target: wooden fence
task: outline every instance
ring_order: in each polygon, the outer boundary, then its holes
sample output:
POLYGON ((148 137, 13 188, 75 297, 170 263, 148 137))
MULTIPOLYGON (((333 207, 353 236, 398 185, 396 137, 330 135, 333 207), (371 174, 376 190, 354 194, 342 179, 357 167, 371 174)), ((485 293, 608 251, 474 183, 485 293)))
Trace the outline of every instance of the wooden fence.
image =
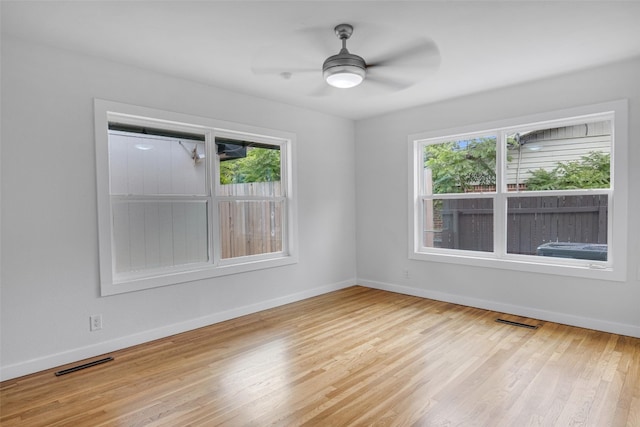
MULTIPOLYGON (((507 253, 535 255, 537 247, 548 242, 570 242, 607 244, 607 196, 603 195, 581 196, 519 197, 509 199, 507 221, 507 253)), ((441 231, 435 233, 434 246, 438 247, 480 251, 493 251, 493 211, 491 199, 460 199, 435 201, 442 204, 440 209, 435 209, 434 218, 441 231)))
MULTIPOLYGON (((282 222, 284 201, 260 200, 226 200, 219 203, 221 253, 222 259, 244 256, 277 252, 282 250, 282 222)), ((280 196, 280 182, 264 182, 265 183, 230 184, 221 186, 221 196, 280 196)))

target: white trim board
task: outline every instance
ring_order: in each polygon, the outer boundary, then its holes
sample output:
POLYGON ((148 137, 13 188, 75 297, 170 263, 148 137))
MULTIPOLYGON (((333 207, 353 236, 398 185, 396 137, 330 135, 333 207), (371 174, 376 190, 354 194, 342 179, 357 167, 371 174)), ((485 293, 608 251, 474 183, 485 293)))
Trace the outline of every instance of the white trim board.
POLYGON ((247 305, 174 324, 83 347, 76 348, 63 352, 49 355, 6 366, 0 367, 0 382, 93 357, 174 335, 218 323, 228 320, 310 298, 349 287, 357 284, 355 278, 345 281, 322 286, 296 293, 283 296, 253 304, 247 305))
POLYGON ((550 311, 529 307, 508 304, 470 297, 400 285, 364 279, 359 279, 358 284, 365 287, 446 302, 509 314, 578 327, 611 333, 633 337, 640 338, 640 326, 619 323, 550 311))

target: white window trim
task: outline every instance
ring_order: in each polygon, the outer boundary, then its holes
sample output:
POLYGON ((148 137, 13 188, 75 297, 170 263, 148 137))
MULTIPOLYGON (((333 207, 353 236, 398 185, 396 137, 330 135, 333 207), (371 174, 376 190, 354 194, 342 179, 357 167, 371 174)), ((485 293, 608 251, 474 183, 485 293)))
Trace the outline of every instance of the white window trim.
MULTIPOLYGON (((95 98, 94 107, 99 246, 100 279, 101 295, 105 296, 246 272, 298 263, 296 173, 295 134, 287 132, 155 109, 103 100, 95 98), (233 136, 280 145, 283 165, 286 169, 282 183, 283 195, 286 202, 286 225, 283 237, 283 251, 279 252, 226 259, 220 259, 220 242, 217 231, 218 219, 216 193, 196 197, 209 203, 209 242, 210 262, 198 263, 123 275, 116 277, 113 272, 112 215, 109 174, 108 123, 115 118, 120 122, 135 124, 146 122, 156 127, 161 126, 175 130, 192 131, 198 127, 204 135, 208 153, 214 153, 215 136, 233 136)), ((218 156, 208 155, 207 160, 207 189, 220 185, 212 182, 213 177, 217 177, 219 162, 218 156)))
MULTIPOLYGON (((409 259, 457 264, 604 280, 625 281, 627 276, 627 261, 628 181, 628 100, 619 100, 609 102, 497 121, 442 130, 429 131, 408 136, 409 180, 409 204, 408 208, 409 240, 408 255, 409 259), (592 115, 597 116, 611 112, 614 141, 612 148, 612 176, 610 189, 588 191, 594 194, 611 194, 609 208, 608 241, 609 249, 607 262, 510 254, 506 254, 502 241, 504 236, 498 224, 504 224, 507 197, 517 197, 518 193, 508 194, 504 192, 474 193, 468 197, 485 197, 494 199, 494 237, 498 251, 485 253, 481 252, 438 248, 425 248, 420 237, 422 208, 421 199, 422 147, 425 140, 466 136, 496 134, 500 139, 500 132, 541 124, 567 123, 574 119, 592 115)), ((502 144, 498 143, 496 168, 501 180, 505 153, 502 144)), ((568 191, 544 192, 544 195, 570 195, 576 192, 568 191)), ((496 183, 504 190, 507 184, 502 180, 496 183)), ((538 192, 526 191, 525 195, 532 196, 538 192)), ((465 198, 464 194, 456 194, 454 198, 465 198)), ((583 195, 585 190, 578 190, 583 195)))

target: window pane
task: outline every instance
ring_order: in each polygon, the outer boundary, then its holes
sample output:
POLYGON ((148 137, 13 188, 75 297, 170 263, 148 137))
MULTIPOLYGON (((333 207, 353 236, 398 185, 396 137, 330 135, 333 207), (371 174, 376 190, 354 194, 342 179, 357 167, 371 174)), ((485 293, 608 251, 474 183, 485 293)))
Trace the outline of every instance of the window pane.
POLYGON ((152 135, 114 131, 109 131, 109 140, 110 193, 114 195, 204 195, 206 191, 206 166, 203 160, 205 155, 204 142, 152 135))
POLYGON ((575 189, 610 188, 610 157, 612 140, 611 133, 611 121, 605 120, 568 126, 518 131, 507 136, 507 159, 506 174, 507 186, 510 191, 575 189))
POLYGON ((219 205, 221 250, 221 258, 225 259, 244 256, 270 253, 282 251, 282 237, 283 232, 282 225, 284 201, 221 201, 219 205))
MULTIPOLYGON (((281 196, 281 164, 280 147, 276 145, 244 146, 242 141, 224 140, 224 143, 216 140, 218 154, 220 161, 220 184, 224 186, 230 184, 244 184, 267 183, 271 184, 255 186, 260 188, 258 195, 281 196)), ((245 195, 245 191, 241 186, 224 189, 225 195, 245 195)), ((246 188, 255 187, 246 184, 246 188)))
POLYGON ((508 198, 507 233, 507 253, 533 255, 598 260, 607 261, 608 196, 604 195, 585 195, 580 196, 520 197, 508 198))
POLYGON ((113 231, 115 262, 115 273, 124 273, 157 268, 178 266, 193 263, 208 262, 207 202, 203 201, 113 201, 113 231))
POLYGON ((486 136, 477 138, 453 140, 424 146, 424 195, 435 194, 472 192, 489 191, 495 191, 496 177, 496 136, 486 136))
POLYGON ((429 199, 424 201, 424 214, 425 218, 423 234, 423 243, 425 247, 456 249, 489 252, 493 252, 493 198, 480 198, 478 199, 429 199))

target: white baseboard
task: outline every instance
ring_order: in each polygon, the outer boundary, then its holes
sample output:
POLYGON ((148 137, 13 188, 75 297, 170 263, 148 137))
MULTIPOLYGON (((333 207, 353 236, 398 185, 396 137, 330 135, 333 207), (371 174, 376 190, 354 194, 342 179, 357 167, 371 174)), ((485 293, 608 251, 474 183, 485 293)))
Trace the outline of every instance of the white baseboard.
POLYGON ((136 345, 250 314, 342 289, 356 285, 425 298, 527 317, 569 325, 640 338, 640 327, 638 326, 588 318, 522 306, 511 305, 487 300, 365 279, 354 279, 312 289, 209 315, 104 342, 38 358, 6 366, 0 367, 0 381, 11 379, 81 360, 94 357, 136 345))
POLYGON ((85 359, 94 357, 133 346, 217 323, 272 308, 353 286, 357 284, 356 279, 345 281, 315 288, 257 303, 235 308, 227 311, 214 313, 209 315, 162 327, 83 347, 77 348, 6 366, 0 367, 0 381, 11 379, 85 359))
POLYGON ((423 289, 412 287, 364 279, 359 279, 358 284, 362 286, 430 299, 484 309, 509 314, 521 316, 573 326, 640 338, 640 326, 618 323, 599 319, 595 319, 539 309, 531 307, 513 305, 493 301, 423 289))

